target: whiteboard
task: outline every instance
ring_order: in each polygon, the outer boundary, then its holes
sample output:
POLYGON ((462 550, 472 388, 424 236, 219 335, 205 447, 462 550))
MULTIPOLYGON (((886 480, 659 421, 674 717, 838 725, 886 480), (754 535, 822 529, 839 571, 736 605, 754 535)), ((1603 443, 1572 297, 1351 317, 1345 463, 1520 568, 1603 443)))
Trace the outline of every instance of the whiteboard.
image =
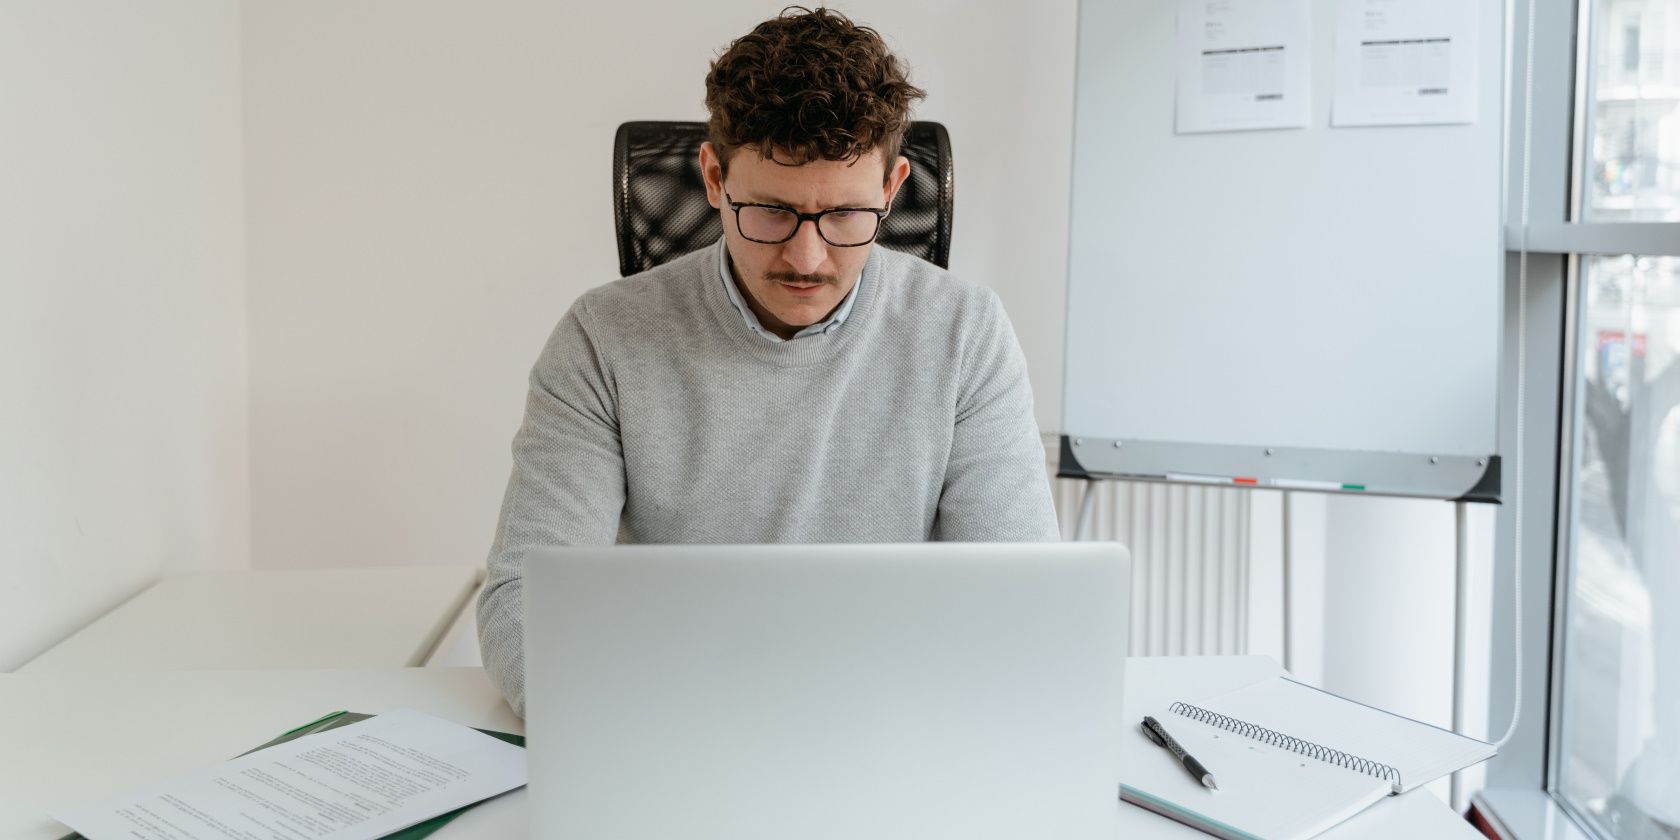
POLYGON ((1312 0, 1312 119, 1307 128, 1186 135, 1173 133, 1177 1, 1168 0, 1085 0, 1079 18, 1065 360, 1063 474, 1226 482, 1446 498, 1497 499, 1497 404, 1502 296, 1503 3, 1481 0, 1478 111, 1473 124, 1331 129, 1335 0, 1312 0))

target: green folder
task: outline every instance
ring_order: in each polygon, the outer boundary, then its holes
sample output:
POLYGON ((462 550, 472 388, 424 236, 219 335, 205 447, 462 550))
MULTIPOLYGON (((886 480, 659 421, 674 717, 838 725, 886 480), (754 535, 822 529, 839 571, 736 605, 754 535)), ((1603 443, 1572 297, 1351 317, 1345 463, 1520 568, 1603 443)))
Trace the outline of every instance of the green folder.
MULTIPOLYGON (((337 711, 286 732, 277 737, 242 754, 246 755, 311 734, 326 731, 368 719, 374 715, 341 711, 337 711)), ((482 800, 432 818, 385 836, 384 840, 416 840, 427 837, 466 811, 487 800, 482 800)), ((482 733, 521 747, 525 746, 525 736, 489 730, 477 729, 482 733)), ((59 840, 87 840, 80 833, 70 833, 59 840)))

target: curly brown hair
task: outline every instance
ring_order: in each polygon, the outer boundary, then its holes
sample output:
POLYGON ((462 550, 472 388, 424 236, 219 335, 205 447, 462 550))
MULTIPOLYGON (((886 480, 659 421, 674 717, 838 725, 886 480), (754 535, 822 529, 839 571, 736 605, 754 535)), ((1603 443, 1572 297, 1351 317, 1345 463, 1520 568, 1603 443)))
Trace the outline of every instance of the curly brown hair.
POLYGON ((790 6, 732 43, 711 65, 706 81, 709 136, 725 169, 732 153, 741 147, 755 150, 761 158, 796 166, 817 160, 851 161, 880 148, 889 173, 898 153, 914 102, 925 97, 924 91, 908 83, 905 65, 889 52, 879 33, 829 9, 790 6))

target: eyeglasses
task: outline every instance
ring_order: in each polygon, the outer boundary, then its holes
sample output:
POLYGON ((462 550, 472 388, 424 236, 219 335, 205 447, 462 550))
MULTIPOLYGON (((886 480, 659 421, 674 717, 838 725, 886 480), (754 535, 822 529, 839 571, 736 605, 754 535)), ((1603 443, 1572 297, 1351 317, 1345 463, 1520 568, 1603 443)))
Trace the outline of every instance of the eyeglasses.
POLYGON ((738 230, 745 239, 762 244, 780 244, 793 238, 802 223, 810 219, 815 225, 819 236, 832 247, 855 247, 869 244, 877 235, 881 221, 890 213, 891 207, 881 208, 834 208, 815 213, 801 213, 791 208, 778 205, 734 202, 725 191, 726 202, 734 212, 738 230))

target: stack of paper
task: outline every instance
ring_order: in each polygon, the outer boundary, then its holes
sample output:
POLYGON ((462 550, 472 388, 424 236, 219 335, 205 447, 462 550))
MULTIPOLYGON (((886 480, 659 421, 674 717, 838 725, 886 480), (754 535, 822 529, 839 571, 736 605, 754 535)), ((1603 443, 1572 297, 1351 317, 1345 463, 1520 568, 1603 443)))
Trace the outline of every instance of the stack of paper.
POLYGON ((314 840, 371 840, 526 784, 526 750, 454 723, 405 708, 357 723, 302 737, 118 797, 51 814, 53 818, 93 840, 179 840, 189 838, 299 837, 314 840))

